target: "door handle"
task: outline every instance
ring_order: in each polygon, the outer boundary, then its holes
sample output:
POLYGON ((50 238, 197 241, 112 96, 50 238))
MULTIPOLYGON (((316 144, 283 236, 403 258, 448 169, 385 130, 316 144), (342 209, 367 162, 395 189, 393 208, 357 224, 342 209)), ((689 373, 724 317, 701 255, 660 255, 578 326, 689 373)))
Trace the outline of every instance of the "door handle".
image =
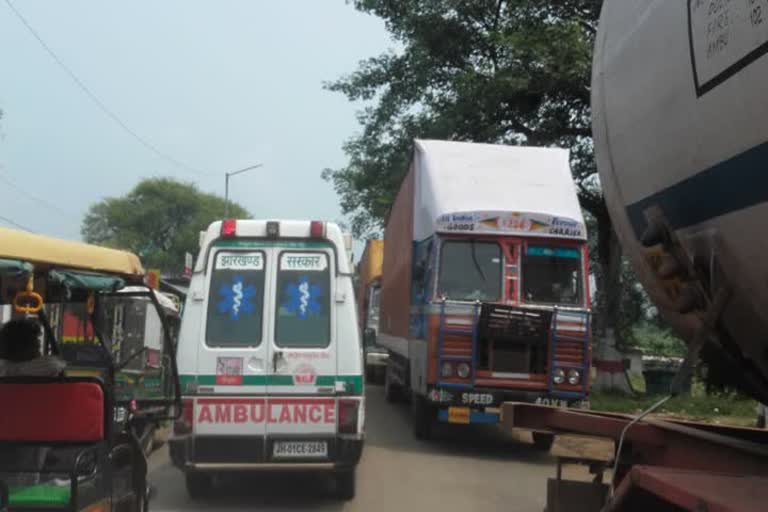
POLYGON ((273 373, 277 373, 278 365, 279 361, 282 360, 283 356, 282 352, 276 351, 275 351, 273 355, 273 373))

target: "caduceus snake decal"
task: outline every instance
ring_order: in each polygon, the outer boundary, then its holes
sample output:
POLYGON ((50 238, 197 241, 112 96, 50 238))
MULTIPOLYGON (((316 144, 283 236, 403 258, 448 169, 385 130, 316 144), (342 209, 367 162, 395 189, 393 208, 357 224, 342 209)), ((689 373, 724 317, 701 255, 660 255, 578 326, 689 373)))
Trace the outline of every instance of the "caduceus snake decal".
POLYGON ((286 288, 286 293, 288 301, 282 306, 288 310, 297 315, 299 319, 304 320, 321 312, 321 305, 318 299, 323 295, 321 287, 311 283, 310 279, 305 275, 296 282, 288 284, 286 288))
POLYGON ((233 294, 232 303, 232 309, 234 316, 238 316, 239 314, 242 298, 243 300, 243 286, 241 281, 238 281, 233 284, 232 289, 233 294))
POLYGON ((241 312, 250 315, 255 311, 253 300, 256 294, 256 286, 244 284, 242 276, 235 276, 232 282, 222 284, 219 289, 219 294, 223 297, 218 304, 219 313, 227 313, 232 320, 239 320, 241 312))

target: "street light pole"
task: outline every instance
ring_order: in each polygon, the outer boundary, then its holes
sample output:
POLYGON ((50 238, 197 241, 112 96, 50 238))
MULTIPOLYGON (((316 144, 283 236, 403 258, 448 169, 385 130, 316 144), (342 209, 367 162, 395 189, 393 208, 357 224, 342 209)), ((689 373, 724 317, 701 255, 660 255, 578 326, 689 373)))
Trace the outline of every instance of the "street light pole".
POLYGON ((224 218, 228 218, 229 214, 229 181, 230 177, 239 174, 243 173, 250 170, 258 168, 264 165, 260 163, 255 165, 241 169, 236 171, 230 172, 225 173, 225 207, 224 218))

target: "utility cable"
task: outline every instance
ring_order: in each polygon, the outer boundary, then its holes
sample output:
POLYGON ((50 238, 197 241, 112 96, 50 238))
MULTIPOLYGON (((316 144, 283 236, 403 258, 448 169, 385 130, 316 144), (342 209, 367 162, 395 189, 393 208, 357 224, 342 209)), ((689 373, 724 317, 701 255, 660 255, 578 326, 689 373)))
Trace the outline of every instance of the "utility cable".
POLYGON ((0 221, 2 221, 13 226, 28 232, 33 233, 34 233, 34 231, 20 224, 9 218, 0 215, 0 221))
POLYGON ((159 157, 173 164, 194 174, 202 176, 211 176, 212 174, 195 168, 183 162, 160 150, 146 139, 132 129, 115 113, 102 102, 87 86, 58 56, 47 44, 21 13, 16 8, 10 0, 5 0, 5 2, 15 15, 39 43, 49 55, 69 76, 75 83, 99 108, 103 113, 111 119, 118 125, 130 136, 147 149, 159 157))

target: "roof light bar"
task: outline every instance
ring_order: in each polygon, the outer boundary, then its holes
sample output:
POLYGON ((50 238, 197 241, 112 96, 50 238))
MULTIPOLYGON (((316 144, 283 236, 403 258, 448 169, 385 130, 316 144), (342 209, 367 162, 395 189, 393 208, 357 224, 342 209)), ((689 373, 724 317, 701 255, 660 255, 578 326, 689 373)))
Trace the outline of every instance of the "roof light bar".
POLYGON ((325 238, 325 223, 321 221, 310 221, 310 238, 325 238))
POLYGON ((226 219, 222 221, 221 228, 220 236, 224 238, 230 238, 236 236, 236 219, 226 219))

